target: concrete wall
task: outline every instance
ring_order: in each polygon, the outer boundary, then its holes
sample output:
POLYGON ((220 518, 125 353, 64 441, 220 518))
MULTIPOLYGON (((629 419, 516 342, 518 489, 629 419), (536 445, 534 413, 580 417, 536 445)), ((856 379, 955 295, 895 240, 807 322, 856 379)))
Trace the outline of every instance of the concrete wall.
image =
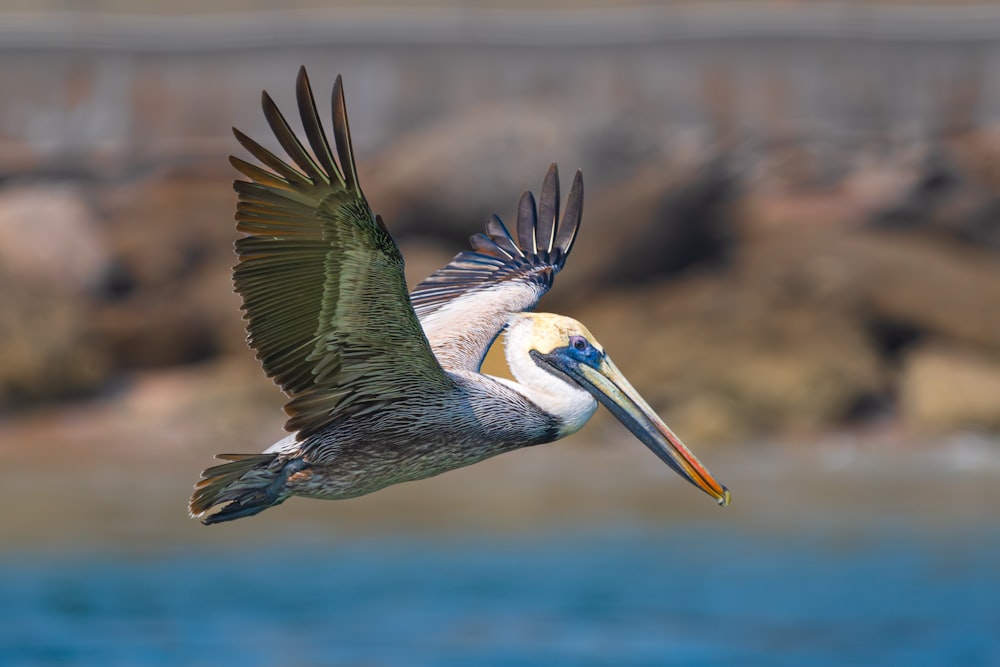
POLYGON ((264 133, 257 97, 267 87, 284 106, 290 106, 296 67, 307 64, 317 89, 327 89, 336 73, 344 74, 359 154, 374 155, 408 132, 465 109, 543 103, 569 134, 579 118, 593 114, 640 120, 653 129, 682 127, 708 139, 733 131, 776 137, 798 132, 836 142, 884 136, 919 135, 996 123, 1000 116, 1000 8, 914 9, 813 8, 793 5, 785 8, 718 7, 540 12, 306 12, 174 18, 70 15, 1 15, 0 36, 0 172, 10 175, 28 170, 79 169, 113 176, 141 165, 184 159, 216 159, 230 149, 229 126, 264 133))

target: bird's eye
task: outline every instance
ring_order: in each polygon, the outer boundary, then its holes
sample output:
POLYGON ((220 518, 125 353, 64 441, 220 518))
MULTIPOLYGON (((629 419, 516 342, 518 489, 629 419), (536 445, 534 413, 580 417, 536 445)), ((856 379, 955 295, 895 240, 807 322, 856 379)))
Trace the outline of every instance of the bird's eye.
POLYGON ((589 344, 586 339, 580 336, 573 336, 570 340, 572 347, 576 350, 582 352, 588 350, 589 344))

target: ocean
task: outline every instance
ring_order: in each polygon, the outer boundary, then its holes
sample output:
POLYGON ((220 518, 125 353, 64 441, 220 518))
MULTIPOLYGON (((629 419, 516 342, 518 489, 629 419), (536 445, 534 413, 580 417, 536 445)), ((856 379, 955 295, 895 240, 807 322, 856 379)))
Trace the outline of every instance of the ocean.
POLYGON ((0 560, 0 664, 8 666, 214 666, 549 666, 759 665, 782 666, 905 665, 909 667, 1000 665, 1000 530, 921 530, 877 523, 861 527, 761 533, 678 523, 642 523, 495 535, 405 535, 310 539, 303 537, 201 548, 184 543, 126 552, 96 548, 5 555, 0 560))

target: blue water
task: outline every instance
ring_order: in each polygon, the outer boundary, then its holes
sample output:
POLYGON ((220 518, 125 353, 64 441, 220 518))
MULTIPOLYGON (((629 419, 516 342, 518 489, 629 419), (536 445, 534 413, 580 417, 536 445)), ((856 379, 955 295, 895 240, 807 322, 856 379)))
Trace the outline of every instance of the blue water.
POLYGON ((515 537, 354 538, 346 542, 302 542, 204 549, 191 546, 160 550, 154 556, 88 552, 0 558, 0 665, 210 665, 217 667, 344 665, 527 666, 576 665, 907 665, 1000 665, 1000 535, 933 537, 918 534, 798 535, 783 538, 706 533, 690 527, 671 526, 515 537))

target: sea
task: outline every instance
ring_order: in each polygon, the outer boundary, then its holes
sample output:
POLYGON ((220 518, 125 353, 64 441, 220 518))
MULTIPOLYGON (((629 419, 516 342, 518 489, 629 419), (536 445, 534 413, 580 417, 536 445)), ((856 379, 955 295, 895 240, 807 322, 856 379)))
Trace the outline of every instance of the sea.
POLYGON ((129 551, 96 547, 6 553, 0 560, 0 666, 266 667, 347 666, 499 667, 712 665, 824 666, 895 665, 914 667, 1000 665, 1000 532, 996 528, 929 531, 875 521, 846 531, 820 526, 790 531, 742 531, 699 524, 640 522, 496 534, 417 534, 311 538, 302 536, 210 547, 176 543, 129 551))

